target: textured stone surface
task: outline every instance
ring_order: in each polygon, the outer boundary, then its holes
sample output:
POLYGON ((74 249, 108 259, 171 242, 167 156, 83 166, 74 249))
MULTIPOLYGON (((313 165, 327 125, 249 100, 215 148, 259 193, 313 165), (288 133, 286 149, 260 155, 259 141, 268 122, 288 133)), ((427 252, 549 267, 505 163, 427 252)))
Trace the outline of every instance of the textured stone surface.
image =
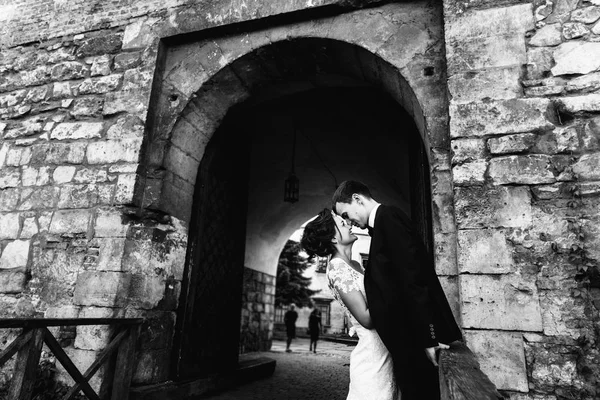
POLYGON ((4 248, 1 255, 0 260, 0 269, 6 269, 25 268, 27 264, 29 253, 30 240, 17 240, 8 243, 4 248))
POLYGON ((52 132, 50 137, 57 140, 76 139, 91 139, 100 137, 102 131, 103 125, 102 123, 90 122, 77 122, 75 123, 62 123, 57 125, 52 132))
POLYGON ((530 155, 528 156, 511 156, 494 158, 490 160, 489 174, 494 183, 499 184, 542 184, 555 182, 556 178, 552 171, 551 157, 544 155, 530 155))
POLYGON ((572 41, 561 44, 554 52, 554 57, 556 64, 551 70, 554 76, 569 74, 584 74, 598 70, 600 67, 600 43, 594 42, 590 42, 572 41))
POLYGON ((525 355, 522 335, 519 333, 514 333, 495 331, 477 331, 467 330, 465 333, 465 340, 468 347, 476 354, 482 370, 492 381, 498 389, 525 392, 529 390, 528 386, 525 355))
POLYGON ((549 102, 544 99, 514 99, 510 100, 450 105, 450 129, 451 137, 465 137, 506 134, 511 133, 529 132, 534 130, 551 128, 552 124, 545 118, 549 102))
POLYGON ((126 305, 128 293, 132 278, 131 274, 116 272, 102 272, 84 271, 78 275, 74 293, 73 303, 77 305, 104 307, 118 307, 126 305))
POLYGON ((458 264, 460 273, 491 274, 499 274, 513 272, 515 265, 513 260, 511 247, 507 241, 504 232, 500 230, 482 229, 476 229, 474 230, 460 230, 458 233, 458 264))
POLYGON ((469 228, 519 227, 529 227, 532 223, 531 195, 528 188, 522 187, 496 187, 492 188, 474 187, 461 187, 456 190, 456 218, 458 227, 462 229, 469 228))
POLYGON ((483 183, 485 180, 485 174, 488 168, 488 162, 484 160, 477 160, 472 162, 466 162, 460 165, 453 167, 452 171, 454 184, 458 186, 463 185, 470 185, 483 183))
POLYGON ((0 214, 0 240, 11 239, 17 239, 20 226, 19 228, 19 213, 7 213, 3 214, 0 214))
POLYGON ((497 154, 516 153, 528 150, 534 145, 535 141, 536 135, 531 133, 524 133, 526 134, 508 135, 498 138, 491 138, 486 142, 491 154, 497 154))
POLYGON ((463 328, 529 331, 536 331, 541 332, 543 328, 542 317, 537 290, 534 282, 528 281, 517 275, 459 275, 459 286, 461 290, 461 298, 463 303, 462 314, 463 328))
POLYGON ((549 24, 539 29, 531 39, 529 44, 533 46, 552 46, 559 45, 562 41, 562 33, 560 24, 549 24))

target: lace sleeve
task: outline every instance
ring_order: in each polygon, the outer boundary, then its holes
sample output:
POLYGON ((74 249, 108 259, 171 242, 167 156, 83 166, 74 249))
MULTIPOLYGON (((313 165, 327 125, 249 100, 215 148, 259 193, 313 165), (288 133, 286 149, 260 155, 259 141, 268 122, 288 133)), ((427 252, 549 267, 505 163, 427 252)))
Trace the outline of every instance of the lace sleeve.
POLYGON ((360 291, 360 286, 356 279, 356 278, 349 268, 344 268, 334 261, 338 260, 332 260, 332 267, 329 274, 329 285, 331 289, 336 291, 339 293, 348 293, 354 291, 360 291))

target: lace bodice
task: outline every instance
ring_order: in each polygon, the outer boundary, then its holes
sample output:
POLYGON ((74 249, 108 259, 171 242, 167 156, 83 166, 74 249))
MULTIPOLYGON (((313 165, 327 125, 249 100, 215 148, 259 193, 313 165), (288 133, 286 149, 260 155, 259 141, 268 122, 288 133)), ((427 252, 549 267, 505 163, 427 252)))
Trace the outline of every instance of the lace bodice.
POLYGON ((349 331, 349 335, 353 336, 356 331, 356 327, 361 325, 349 311, 341 299, 340 293, 348 293, 354 291, 358 291, 366 298, 364 286, 364 276, 349 265, 343 260, 339 258, 332 258, 329 263, 327 268, 326 275, 328 279, 328 284, 334 297, 342 307, 347 315, 352 325, 349 331))

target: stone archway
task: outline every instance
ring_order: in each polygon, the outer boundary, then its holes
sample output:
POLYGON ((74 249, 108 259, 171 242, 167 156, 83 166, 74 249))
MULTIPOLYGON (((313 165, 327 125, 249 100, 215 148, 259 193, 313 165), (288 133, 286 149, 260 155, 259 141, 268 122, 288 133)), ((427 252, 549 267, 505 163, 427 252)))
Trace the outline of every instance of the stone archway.
MULTIPOLYGON (((152 131, 145 145, 145 179, 139 200, 144 206, 160 209, 189 223, 193 221, 192 212, 198 200, 197 191, 202 179, 198 174, 216 130, 232 107, 248 99, 255 101, 293 94, 320 87, 366 85, 377 88, 391 97, 403 108, 413 121, 423 149, 420 165, 429 166, 435 171, 433 197, 433 227, 439 271, 448 277, 449 298, 456 298, 454 232, 449 184, 447 137, 447 113, 441 36, 441 10, 424 5, 393 4, 381 8, 382 12, 374 14, 364 10, 321 21, 315 21, 214 38, 191 38, 186 42, 165 41, 165 64, 154 92, 155 105, 152 131), (372 35, 374 28, 386 28, 383 35, 372 35), (357 20, 362 31, 354 36, 357 20), (444 192, 435 192, 438 183, 444 192)), ((190 304, 189 292, 195 271, 190 262, 192 249, 198 244, 190 239, 176 332, 175 354, 185 353, 182 336, 188 335, 185 310, 190 304)), ((429 190, 428 172, 420 175, 429 190)), ((431 210, 429 195, 422 210, 431 210)), ((312 210, 297 217, 304 220, 311 216, 312 210)), ((230 343, 231 348, 237 349, 237 343, 230 343)), ((176 355, 175 366, 181 361, 176 355)))

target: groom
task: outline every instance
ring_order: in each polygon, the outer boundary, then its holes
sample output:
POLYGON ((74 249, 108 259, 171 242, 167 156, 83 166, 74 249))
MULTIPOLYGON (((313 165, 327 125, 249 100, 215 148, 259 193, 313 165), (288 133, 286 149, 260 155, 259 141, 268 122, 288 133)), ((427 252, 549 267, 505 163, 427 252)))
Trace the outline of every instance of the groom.
POLYGON ((332 198, 334 212, 359 228, 368 228, 372 237, 369 256, 369 263, 365 273, 364 283, 371 316, 376 330, 392 355, 397 381, 402 393, 402 400, 438 400, 440 396, 436 352, 441 348, 448 348, 447 344, 463 337, 455 321, 447 300, 436 275, 433 259, 427 251, 421 238, 404 212, 397 207, 382 205, 373 199, 367 186, 357 181, 344 181, 337 189, 332 198))

